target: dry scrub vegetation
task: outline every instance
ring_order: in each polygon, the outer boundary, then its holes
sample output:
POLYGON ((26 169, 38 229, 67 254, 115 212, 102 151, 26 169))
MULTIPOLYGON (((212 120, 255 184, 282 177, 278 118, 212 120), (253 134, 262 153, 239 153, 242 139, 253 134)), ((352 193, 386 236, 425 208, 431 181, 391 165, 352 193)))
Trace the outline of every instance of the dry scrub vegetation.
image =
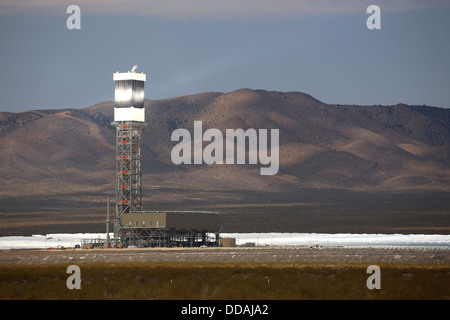
POLYGON ((69 290, 66 286, 68 264, 34 265, 0 265, 0 299, 154 299, 175 300, 179 299, 208 300, 216 299, 220 300, 231 299, 241 300, 252 299, 278 300, 307 299, 449 299, 450 265, 377 264, 381 269, 381 290, 369 290, 366 286, 368 264, 352 263, 263 263, 254 262, 242 263, 220 262, 155 262, 153 263, 87 263, 79 264, 81 271, 81 290, 69 290))

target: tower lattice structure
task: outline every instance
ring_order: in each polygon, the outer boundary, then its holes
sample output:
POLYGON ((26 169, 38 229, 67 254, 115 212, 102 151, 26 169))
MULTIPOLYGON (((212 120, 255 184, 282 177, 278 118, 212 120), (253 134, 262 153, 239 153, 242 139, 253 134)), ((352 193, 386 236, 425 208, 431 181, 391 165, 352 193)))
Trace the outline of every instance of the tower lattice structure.
POLYGON ((114 223, 114 239, 119 239, 122 226, 122 215, 131 213, 142 212, 142 160, 141 156, 142 140, 142 133, 143 129, 146 125, 145 120, 144 95, 144 84, 146 80, 146 75, 142 73, 135 73, 135 66, 132 71, 125 73, 114 73, 113 78, 115 82, 115 97, 114 120, 112 125, 116 127, 116 204, 114 223))

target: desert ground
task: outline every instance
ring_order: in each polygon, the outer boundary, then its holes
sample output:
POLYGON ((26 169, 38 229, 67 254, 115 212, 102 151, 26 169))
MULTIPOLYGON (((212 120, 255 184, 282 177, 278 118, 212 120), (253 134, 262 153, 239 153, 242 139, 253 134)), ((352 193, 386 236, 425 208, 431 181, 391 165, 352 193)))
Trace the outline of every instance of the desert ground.
MULTIPOLYGON (((431 192, 421 191, 373 193, 338 190, 306 190, 281 193, 247 192, 214 192, 210 190, 186 190, 176 189, 171 191, 163 190, 149 191, 150 196, 144 199, 144 210, 194 210, 218 212, 221 216, 223 228, 222 232, 229 233, 240 232, 346 233, 450 234, 450 207, 449 194, 445 192, 431 192)), ((105 232, 107 194, 37 196, 25 196, 17 198, 0 198, 0 236, 25 236, 35 234, 64 233, 88 233, 105 232)))
POLYGON ((48 300, 59 299, 108 300, 122 299, 145 300, 322 300, 398 299, 450 300, 450 255, 448 249, 386 248, 346 248, 268 247, 247 248, 168 248, 33 250, 13 250, 0 252, 0 298, 16 300, 48 300), (66 287, 67 269, 71 265, 80 266, 81 290, 70 290, 66 287), (366 282, 369 276, 366 269, 373 264, 380 268, 381 289, 368 289, 366 282))
POLYGON ((81 263, 112 263, 135 262, 254 262, 258 263, 273 262, 299 262, 308 263, 312 262, 345 263, 404 263, 450 265, 450 248, 409 248, 405 247, 395 248, 375 248, 355 247, 351 248, 339 247, 322 247, 314 248, 299 246, 262 246, 264 247, 200 248, 140 248, 106 249, 67 249, 63 250, 51 249, 21 250, 10 250, 0 251, 0 265, 17 264, 24 265, 42 264, 81 263))

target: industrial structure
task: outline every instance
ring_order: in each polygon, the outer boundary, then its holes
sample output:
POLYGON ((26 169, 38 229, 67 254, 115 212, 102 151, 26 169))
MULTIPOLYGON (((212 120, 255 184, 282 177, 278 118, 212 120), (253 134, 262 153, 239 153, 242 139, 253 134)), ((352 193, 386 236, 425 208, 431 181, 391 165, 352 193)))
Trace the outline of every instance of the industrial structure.
POLYGON ((205 245, 208 246, 218 246, 220 223, 219 215, 214 212, 190 211, 145 211, 138 213, 124 214, 122 218, 122 224, 120 235, 122 246, 134 245, 142 247, 151 246, 165 246, 163 247, 179 246, 188 247, 205 245))
POLYGON ((114 243, 124 246, 134 245, 139 246, 180 246, 219 245, 220 219, 219 213, 214 212, 192 211, 144 211, 142 205, 142 160, 141 156, 142 142, 142 132, 145 126, 145 92, 144 87, 146 80, 146 74, 134 72, 138 66, 134 66, 131 71, 123 73, 116 72, 112 75, 115 83, 115 95, 114 118, 112 125, 116 127, 116 174, 116 202, 114 220, 114 243), (210 234, 215 236, 215 240, 210 240, 210 234))

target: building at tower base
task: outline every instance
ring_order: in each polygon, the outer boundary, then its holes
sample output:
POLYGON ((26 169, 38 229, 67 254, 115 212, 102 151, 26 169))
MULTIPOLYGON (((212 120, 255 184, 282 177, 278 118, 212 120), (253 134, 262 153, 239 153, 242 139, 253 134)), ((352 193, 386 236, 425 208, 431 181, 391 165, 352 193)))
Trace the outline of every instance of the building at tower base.
POLYGON ((122 240, 122 245, 127 246, 132 245, 140 247, 196 247, 204 245, 209 246, 219 246, 220 218, 219 214, 215 212, 193 211, 144 211, 138 213, 126 214, 122 216, 122 226, 120 236, 122 240))

